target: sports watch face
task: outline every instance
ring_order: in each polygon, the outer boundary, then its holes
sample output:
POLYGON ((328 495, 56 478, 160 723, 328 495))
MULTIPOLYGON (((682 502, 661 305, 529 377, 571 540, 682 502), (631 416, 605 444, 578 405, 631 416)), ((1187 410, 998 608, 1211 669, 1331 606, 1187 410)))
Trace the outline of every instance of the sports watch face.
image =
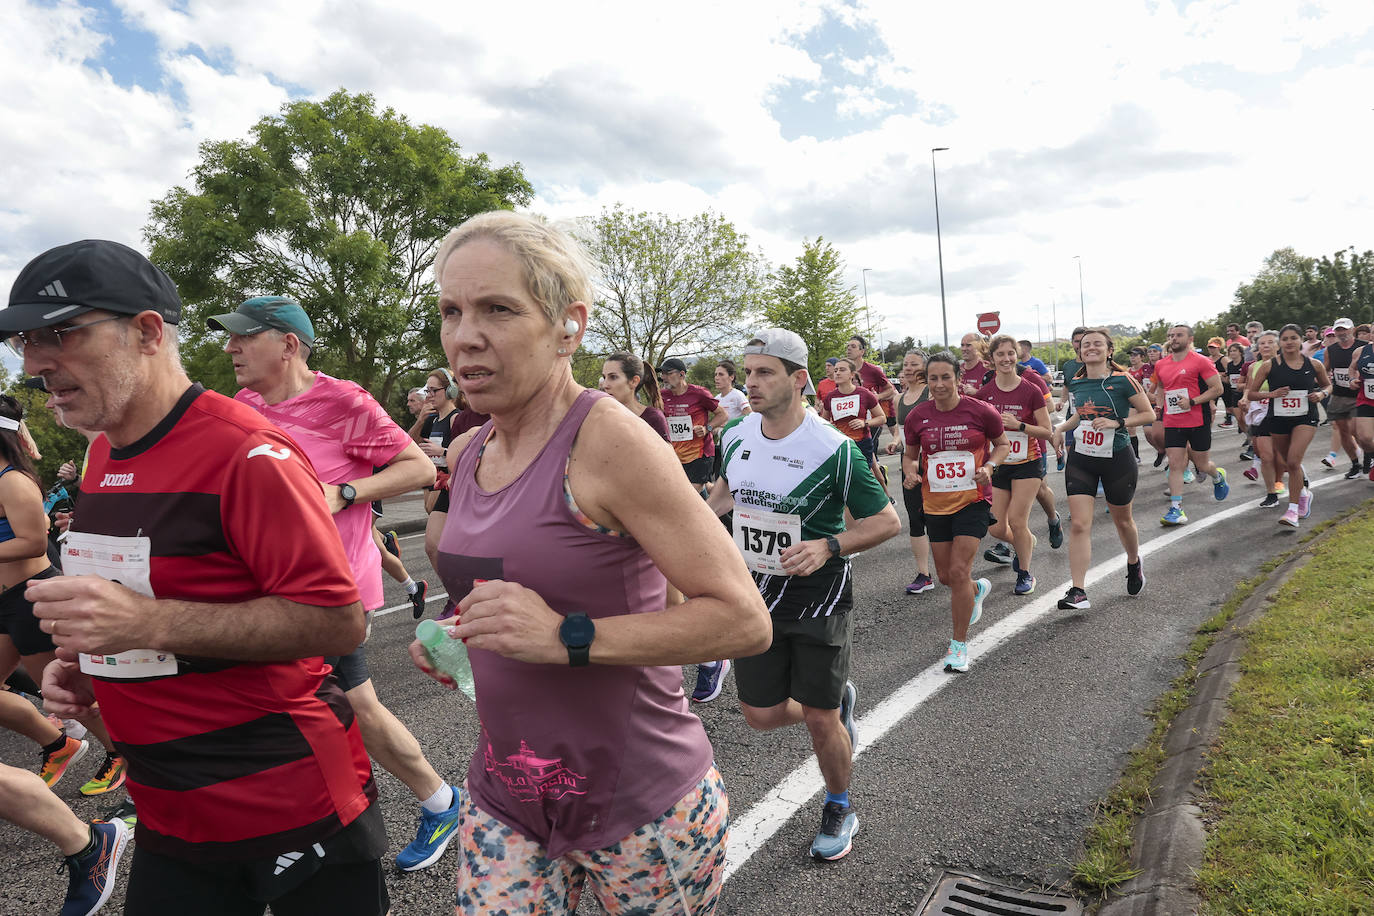
POLYGON ((595 626, 589 618, 581 614, 574 614, 566 617, 560 627, 560 637, 564 645, 571 648, 579 648, 589 646, 595 634, 595 626))
POLYGON ((356 500, 356 489, 350 484, 343 484, 340 488, 340 496, 347 502, 351 504, 356 500))

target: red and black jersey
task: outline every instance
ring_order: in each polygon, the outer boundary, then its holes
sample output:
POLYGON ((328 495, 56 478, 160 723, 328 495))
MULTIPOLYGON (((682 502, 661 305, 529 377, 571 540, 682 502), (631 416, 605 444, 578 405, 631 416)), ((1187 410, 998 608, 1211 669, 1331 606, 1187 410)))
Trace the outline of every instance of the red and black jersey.
MULTIPOLYGON (((305 848, 336 833, 366 811, 377 797, 370 765, 348 703, 321 657, 262 664, 179 656, 176 675, 138 680, 95 678, 95 694, 116 747, 128 762, 127 781, 139 811, 137 842, 150 850, 191 861, 240 861, 305 848)), ((237 603, 270 595, 313 606, 347 608, 360 598, 313 468, 293 440, 249 407, 194 385, 181 398, 171 413, 137 443, 115 450, 103 435, 93 443, 73 531, 117 537, 149 539, 149 579, 154 597, 217 604, 221 613, 234 614, 237 603)))

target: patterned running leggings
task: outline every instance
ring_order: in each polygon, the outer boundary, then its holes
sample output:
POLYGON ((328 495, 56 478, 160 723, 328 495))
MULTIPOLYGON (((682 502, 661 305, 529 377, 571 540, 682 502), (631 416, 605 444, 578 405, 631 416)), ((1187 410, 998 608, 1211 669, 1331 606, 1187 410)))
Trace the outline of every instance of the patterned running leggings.
POLYGON ((457 834, 463 860, 457 880, 456 913, 492 916, 523 916, 573 914, 589 878, 594 896, 610 916, 710 916, 716 908, 725 865, 728 824, 728 801, 721 777, 713 765, 701 782, 669 811, 608 848, 592 851, 573 851, 553 860, 547 857, 544 847, 478 808, 467 791, 457 834))

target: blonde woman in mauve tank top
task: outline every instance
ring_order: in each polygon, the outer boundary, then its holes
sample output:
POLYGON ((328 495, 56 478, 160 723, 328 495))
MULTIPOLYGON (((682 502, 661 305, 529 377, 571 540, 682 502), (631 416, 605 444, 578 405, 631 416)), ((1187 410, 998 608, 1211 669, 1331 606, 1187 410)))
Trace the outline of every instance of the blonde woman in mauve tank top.
MULTIPOLYGON (((573 378, 570 361, 587 329, 594 295, 583 254, 573 239, 533 217, 500 211, 478 215, 448 235, 435 258, 442 343, 458 384, 474 409, 491 416, 487 423, 449 445, 450 512, 437 546, 437 570, 458 608, 448 633, 465 642, 475 681, 481 737, 470 761, 457 835, 464 864, 457 877, 457 911, 572 913, 585 887, 617 891, 603 903, 610 912, 714 913, 724 870, 728 806, 709 740, 683 695, 680 665, 761 653, 771 644, 771 623, 757 588, 726 531, 687 480, 673 451, 647 424, 603 393, 584 389, 573 378), (664 607, 668 582, 685 596, 682 604, 664 607)), ((417 667, 449 686, 417 641, 410 649, 417 667)))

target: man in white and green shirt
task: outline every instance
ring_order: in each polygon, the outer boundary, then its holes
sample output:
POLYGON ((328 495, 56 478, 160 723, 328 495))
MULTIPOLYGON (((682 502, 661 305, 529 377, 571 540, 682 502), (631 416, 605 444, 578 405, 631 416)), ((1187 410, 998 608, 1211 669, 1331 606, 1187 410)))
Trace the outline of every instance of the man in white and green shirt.
POLYGON ((736 681, 744 717, 755 730, 766 730, 806 722, 827 790, 820 828, 810 854, 830 861, 848 854, 858 822, 848 795, 856 737, 853 720, 856 691, 848 677, 852 624, 852 580, 848 554, 866 550, 899 533, 899 518, 854 442, 804 407, 803 395, 815 392, 808 377, 808 348, 797 334, 779 328, 760 331, 745 348, 746 387, 753 412, 726 425, 722 434, 721 485, 714 488, 708 502, 719 515, 734 509, 733 534, 771 612, 775 636, 768 652, 735 662, 736 681), (857 522, 845 529, 845 507, 857 522))

